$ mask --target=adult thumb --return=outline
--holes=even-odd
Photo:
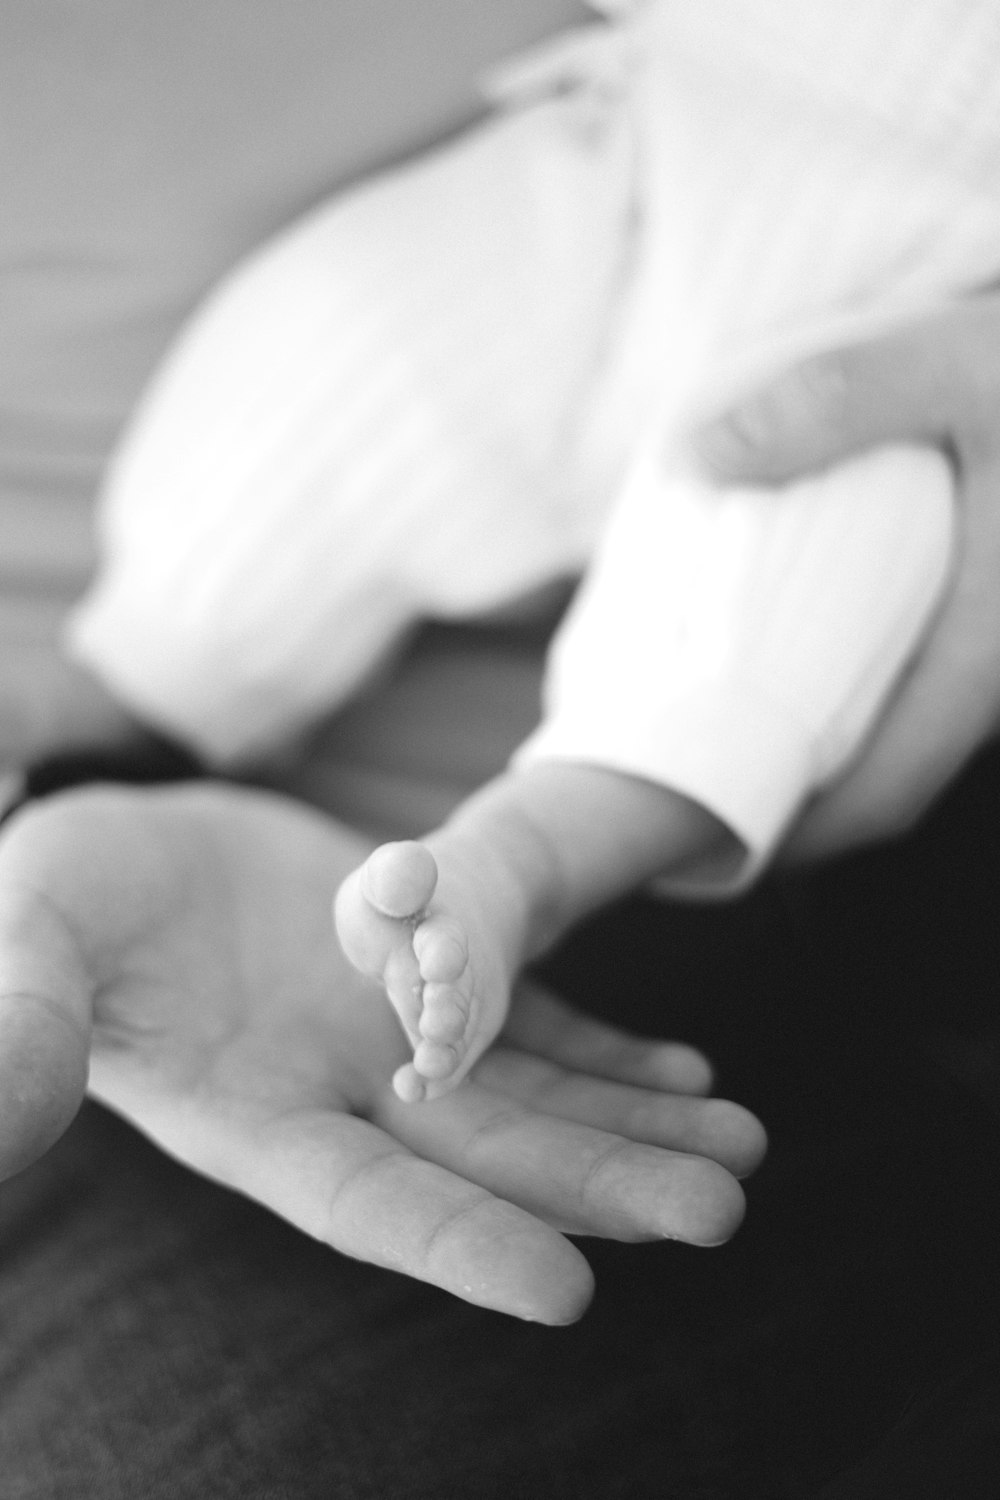
[[[72,932],[57,909],[34,890],[0,877],[0,1181],[9,1177],[42,1155],[62,1134],[78,1110],[86,1088],[90,1038],[90,1009],[89,986]]]
[[[965,309],[944,314],[870,340],[808,356],[691,432],[688,439],[694,457],[714,478],[729,481],[778,483],[823,467],[837,459],[886,442],[912,441],[950,447],[959,409],[960,385],[969,365],[968,343],[961,359],[958,355]]]

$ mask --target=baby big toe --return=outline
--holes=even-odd
[[[437,882],[437,867],[432,854],[424,845],[414,841],[401,841],[381,845],[370,855],[362,869],[362,887],[367,900],[382,914],[398,919],[416,916],[425,908],[433,893]]]

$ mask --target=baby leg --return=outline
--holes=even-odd
[[[348,959],[384,988],[414,1048],[414,1058],[394,1076],[396,1093],[407,1102],[440,1096],[458,1083],[500,1030],[506,1017],[511,987],[521,967],[555,941],[575,920],[687,856],[708,848],[721,833],[715,819],[684,798],[652,783],[593,766],[539,761],[501,776],[464,804],[449,821],[424,842],[384,844],[342,884],[334,905],[337,931]]]

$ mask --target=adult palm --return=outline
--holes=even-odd
[[[752,1168],[764,1147],[755,1119],[733,1104],[698,1097],[709,1078],[703,1061],[686,1048],[638,1041],[574,1013],[532,987],[518,996],[507,1033],[461,1089],[433,1103],[407,1107],[394,1096],[389,1081],[407,1046],[388,1007],[339,955],[330,920],[330,894],[368,849],[364,840],[326,816],[285,798],[232,786],[193,784],[152,790],[102,786],[66,793],[20,811],[0,838],[0,1171],[8,1174],[38,1156],[66,1126],[86,1088],[192,1168],[254,1198],[346,1254],[412,1274],[482,1305],[549,1322],[570,1321],[582,1312],[592,1291],[589,1266],[560,1230],[638,1240],[665,1236],[712,1244],[727,1238],[742,1216],[742,1195],[733,1175]]]

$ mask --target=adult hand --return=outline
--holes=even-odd
[[[931,315],[911,326],[868,342],[810,358],[695,434],[694,448],[711,471],[727,480],[779,482],[823,466],[844,455],[888,441],[911,440],[941,446],[955,461],[959,499],[953,581],[932,628],[891,700],[859,762],[807,810],[785,849],[790,856],[814,856],[906,831],[1000,723],[1000,293],[989,292]]]
[[[544,1322],[563,1323],[580,1316],[592,1292],[589,1266],[561,1231],[637,1240],[670,1237],[708,1245],[727,1239],[742,1217],[742,1194],[734,1175],[752,1169],[764,1149],[760,1126],[738,1106],[697,1097],[710,1083],[705,1060],[684,1046],[640,1042],[574,1013],[535,989],[519,995],[507,1033],[461,1089],[434,1103],[408,1106],[396,1099],[389,1080],[408,1050],[387,1003],[346,965],[333,936],[329,899],[342,878],[368,851],[366,843],[332,819],[282,797],[233,787],[198,784],[151,790],[99,787],[65,793],[19,811],[0,837],[0,1176],[35,1158],[65,1127],[83,1095],[89,1058],[91,1092],[195,1170],[247,1194],[342,1252],[420,1277],[473,1302]]]

